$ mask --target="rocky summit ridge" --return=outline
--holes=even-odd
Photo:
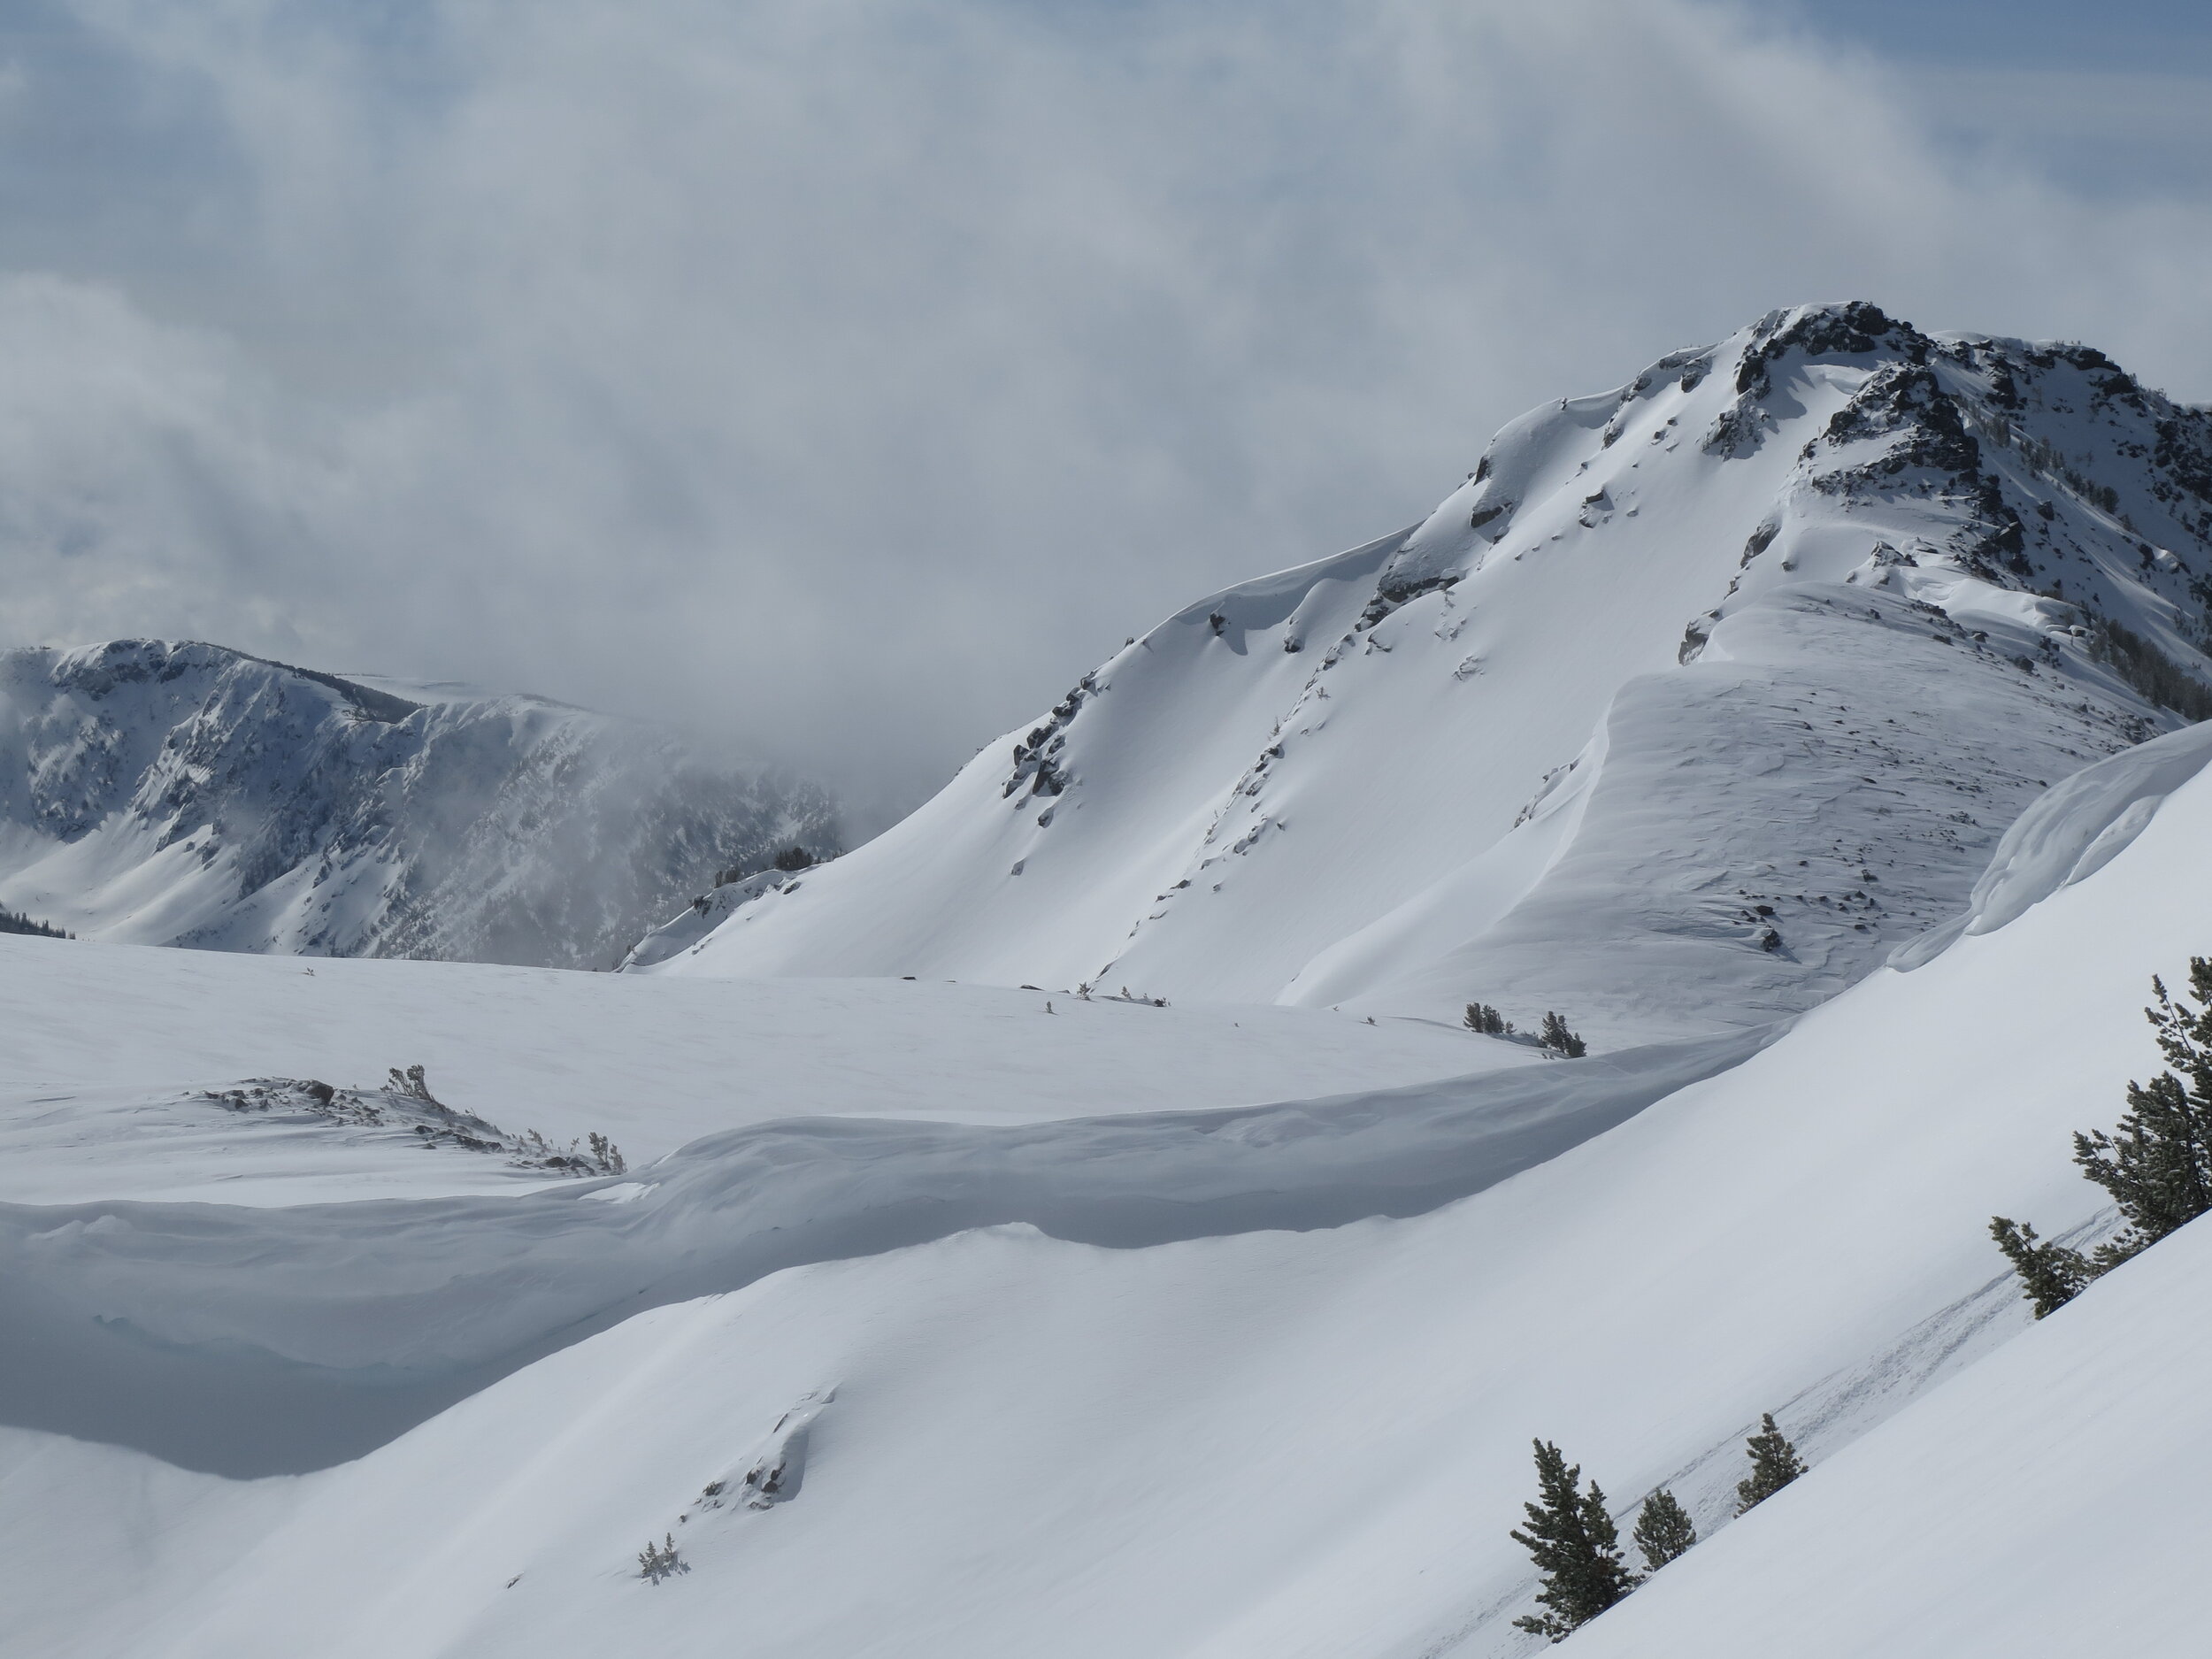
[[[2091,347],[1923,331],[1864,302],[1777,310],[1717,345],[1667,355],[1617,389],[1540,406],[1500,431],[1462,484],[1418,524],[1342,554],[1207,595],[1084,675],[1050,711],[987,748],[937,798],[874,843],[799,882],[761,881],[662,953],[667,972],[931,975],[1229,1000],[1280,1000],[1445,1020],[1477,999],[1526,1023],[1563,1008],[1610,1043],[1758,1025],[1819,1002],[1958,909],[2002,830],[2047,785],[2104,755],[2212,711],[2212,413],[2167,399]]]

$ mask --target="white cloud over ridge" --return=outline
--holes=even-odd
[[[326,666],[513,684],[595,706],[679,718],[872,788],[910,793],[1055,696],[1083,665],[1207,588],[1328,552],[1417,518],[1469,467],[1491,429],[1535,400],[1620,381],[1650,358],[1801,298],[1870,297],[1924,325],[2087,338],[2179,396],[2212,397],[2201,297],[2212,222],[2195,200],[2100,199],[1934,140],[1881,70],[1693,0],[1448,0],[1029,9],[995,0],[818,0],[803,7],[684,0],[419,0],[373,9],[250,0],[80,0],[65,25],[134,100],[164,185],[131,237],[90,234],[118,173],[88,170],[79,199],[47,188],[0,244],[0,639],[190,634]],[[0,107],[0,150],[37,143],[39,52],[15,49]]]

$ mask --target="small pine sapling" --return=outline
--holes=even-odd
[[[1491,1036],[1501,1036],[1511,1033],[1514,1028],[1494,1006],[1477,1002],[1467,1004],[1463,1024],[1471,1031]]]
[[[1659,1487],[1647,1499],[1640,1510],[1632,1537],[1647,1564],[1647,1572],[1654,1572],[1687,1552],[1699,1540],[1688,1512],[1666,1487]]]
[[[674,1545],[672,1533],[665,1534],[662,1544],[657,1545],[650,1540],[638,1556],[640,1566],[639,1577],[657,1585],[666,1578],[690,1571],[689,1565],[682,1561],[680,1552]]]
[[[1533,1442],[1540,1501],[1526,1503],[1527,1531],[1515,1530],[1509,1535],[1529,1551],[1543,1579],[1537,1600],[1546,1611],[1516,1619],[1516,1626],[1557,1642],[1613,1605],[1634,1589],[1636,1580],[1625,1564],[1602,1492],[1593,1479],[1586,1494],[1579,1490],[1580,1466],[1568,1466],[1556,1446],[1540,1440]]]
[[[2008,1217],[1993,1217],[1989,1226],[1992,1235],[2021,1280],[2024,1296],[2032,1303],[2034,1318],[2044,1318],[2079,1294],[2097,1271],[2090,1261],[2078,1252],[2054,1242],[2039,1240],[2032,1225],[2016,1224]]]
[[[1747,1451],[1752,1464],[1752,1473],[1738,1485],[1738,1516],[1742,1515],[1809,1471],[1792,1442],[1780,1432],[1771,1413],[1763,1414],[1760,1432],[1747,1440]]]

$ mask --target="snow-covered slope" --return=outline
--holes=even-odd
[[[2195,1582],[2202,1546],[2200,1494],[2212,1478],[2212,1229],[2186,1228],[1790,1488],[1575,1638],[1573,1659],[1761,1659],[1782,1652],[1799,1659],[2010,1659],[2022,1655],[2127,1655],[2131,1659],[2195,1659],[2207,1647],[2200,1601],[2176,1587]]]
[[[2173,406],[2087,349],[1923,334],[1864,304],[1778,311],[1715,348],[1668,357],[1617,391],[1541,408],[1500,433],[1467,482],[1410,531],[1201,600],[1087,675],[1046,718],[991,746],[914,817],[832,868],[731,895],[640,952],[659,972],[742,975],[917,973],[1450,1017],[1478,998],[1528,1025],[1553,1007],[1606,1048],[1755,1024],[1813,1005],[1961,902],[2001,830],[2047,782],[2176,721],[2159,699],[2195,708],[2212,568],[2212,414]]]
[[[2191,726],[2212,519],[2205,418],[2144,393],[2092,352],[1925,336],[1858,306],[1796,311],[1502,434],[1477,479],[1415,532],[1214,598],[1147,636],[882,841],[826,866],[726,883],[604,976],[460,963],[316,961],[0,935],[0,1659],[584,1656],[726,1647],[798,1659],[1520,1659],[1535,1580],[1515,1544],[1533,1436],[1556,1440],[1627,1512],[1663,1481],[1688,1502],[1708,1541],[1574,1643],[1634,1654],[2188,1652],[2195,1585],[2143,1513],[2208,1450],[2150,1422],[2066,1444],[2076,1412],[2170,1409],[2201,1386],[2193,1234],[2165,1242],[2037,1327],[1985,1231],[1999,1211],[2081,1240],[2110,1223],[2067,1152],[2157,1060],[2139,1012],[2149,976],[2212,949],[2212,724]],[[93,738],[165,695],[157,672],[49,700],[88,733],[27,799],[74,800],[109,766],[131,786],[79,841],[121,848],[175,791],[229,790],[215,870],[378,743],[445,733],[437,709],[266,665],[239,668],[201,747]],[[1816,1467],[1768,1507],[1730,1521],[1743,1435],[1772,1409]],[[1470,996],[1522,1019],[1561,1007],[1601,1050],[1571,1061],[1455,1028]],[[269,733],[297,727],[329,762],[264,789]],[[367,853],[331,862],[323,896],[367,891]]]
[[[397,956],[605,968],[646,927],[726,871],[758,869],[795,841],[820,852],[837,848],[833,803],[814,786],[703,765],[670,736],[535,698],[353,680],[274,664],[208,644],[126,641],[71,650],[19,649],[0,653],[0,904],[87,938],[315,956]]]
[[[1502,1181],[1422,1216],[1292,1233],[1235,1227],[1141,1248],[1070,1242],[1064,1214],[783,1271],[573,1336],[346,1464],[252,1482],[187,1473],[134,1451],[16,1428],[0,1433],[0,1653],[559,1656],[682,1649],[731,1639],[772,1655],[1459,1656],[1536,1651],[1509,1623],[1532,1594],[1525,1557],[1505,1536],[1530,1488],[1529,1438],[1556,1438],[1625,1508],[1666,1480],[1714,1533],[1756,1414],[1773,1409],[1816,1465],[1801,1486],[1717,1537],[1575,1643],[1635,1654],[1775,1652],[1799,1586],[1832,1624],[1818,1653],[1993,1654],[2022,1621],[1993,1597],[2062,1609],[2048,1632],[2121,1632],[2116,1650],[2167,1654],[2194,1605],[2187,1574],[2073,1571],[2124,1555],[2147,1528],[2097,1505],[2197,1469],[2200,1436],[2104,1433],[2093,1461],[2049,1432],[2077,1402],[2170,1404],[2201,1366],[2185,1338],[2196,1240],[2168,1243],[2034,1331],[1983,1231],[1989,1213],[2032,1214],[2058,1232],[2094,1219],[2099,1196],[2068,1164],[2066,1132],[2110,1117],[2122,1080],[2154,1059],[2137,1010],[2147,974],[2204,948],[2212,744],[2188,732],[2057,797],[2001,861],[2019,910],[1985,887],[1970,930],[1911,972],[1878,971],[1758,1053]],[[255,1366],[342,1329],[403,1387],[418,1356],[484,1321],[564,1313],[560,1288],[606,1251],[517,1256],[507,1297],[462,1284],[444,1317],[389,1320],[373,1288],[413,1261],[426,1282],[479,1272],[488,1207],[544,1240],[546,1205],[637,1217],[604,1287],[690,1257],[728,1221],[675,1230],[634,1187],[701,1185],[725,1149],[708,1144],[616,1181],[497,1199],[301,1210],[289,1237],[320,1254],[233,1253],[264,1210],[108,1202],[8,1212],[15,1386],[65,1358],[54,1310],[74,1302],[145,1372],[194,1351]],[[1947,1572],[1986,1566],[1999,1540],[2011,1589],[1976,1587],[1986,1620],[1916,1632]],[[916,1191],[898,1167],[797,1202],[795,1217],[879,1214]],[[966,1156],[1040,1193],[1089,1160],[1084,1141],[1024,1171],[979,1125]],[[1979,1469],[1990,1472],[1988,1539],[1942,1519]],[[656,1585],[636,1576],[639,1548],[669,1534],[688,1570]],[[744,1475],[780,1466],[793,1497],[754,1508]],[[1993,1509],[2008,1497],[2070,1506],[2039,1527]],[[1522,1069],[1563,1080],[1598,1070],[1578,1061]],[[2184,1368],[2171,1382],[2124,1373],[2151,1360]],[[1403,1140],[1409,1166],[1433,1161],[1438,1141]],[[803,1454],[786,1435],[795,1409],[810,1422]],[[1275,1134],[1230,1137],[1264,1161]],[[767,987],[708,985],[739,1005]]]

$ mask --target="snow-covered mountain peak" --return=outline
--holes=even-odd
[[[1409,531],[1210,595],[1175,614],[1079,680],[1051,710],[986,749],[935,802],[837,866],[733,903],[710,936],[664,954],[669,972],[930,974],[1245,1000],[1277,998],[1443,1019],[1479,999],[1525,1023],[1561,1007],[1615,1043],[1771,1019],[1826,996],[1960,905],[1997,833],[2047,782],[2199,710],[2212,552],[2212,419],[2146,389],[2092,349],[1922,332],[1866,303],[1778,310],[1716,347],[1670,354],[1613,392],[1548,403],[1504,427],[1460,487]]]
[[[570,966],[609,966],[649,921],[728,868],[757,868],[795,841],[834,851],[834,810],[818,788],[702,764],[669,734],[534,697],[362,680],[269,661],[209,643],[135,640],[0,652],[0,903],[89,938],[307,954],[455,956]]]

